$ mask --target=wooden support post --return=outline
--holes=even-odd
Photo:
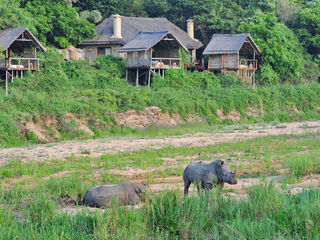
[[[128,69],[126,67],[126,81],[128,81]]]
[[[165,74],[164,76],[165,72],[165,69],[163,69],[162,72],[162,76],[164,79]]]
[[[6,88],[6,96],[8,96],[8,73],[6,70],[6,80],[5,84]]]
[[[224,68],[224,55],[223,54],[221,55],[222,59],[221,57],[222,63],[221,61],[222,67],[223,70]]]
[[[135,84],[137,88],[139,85],[139,69],[137,69],[136,72],[136,84]]]
[[[149,69],[148,74],[148,84],[147,82],[148,88],[150,88],[151,76],[151,69]]]
[[[23,78],[23,71],[21,71],[21,78]]]
[[[14,70],[12,70],[11,75],[11,83],[13,83],[14,77]]]

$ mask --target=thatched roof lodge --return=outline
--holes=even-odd
[[[167,31],[163,31],[161,32],[141,32],[134,38],[120,49],[119,52],[123,52],[127,53],[126,61],[128,68],[143,68],[160,69],[177,68],[181,68],[180,53],[180,47],[188,51],[187,47],[186,47],[176,38],[174,34],[170,33]]]
[[[37,49],[41,51],[47,51],[27,27],[17,27],[15,28],[10,28],[0,31],[0,48],[2,53],[5,57],[0,59],[0,78],[6,78],[6,92],[8,92],[8,81],[13,81],[14,77],[19,77],[23,76],[24,71],[38,71],[40,66],[39,61],[40,61],[37,57]]]
[[[125,55],[120,52],[120,48],[128,43],[137,36],[138,32],[160,32],[167,31],[174,35],[177,40],[184,45],[191,55],[192,54],[195,58],[195,51],[204,45],[200,41],[194,38],[193,21],[191,20],[188,21],[188,33],[184,31],[169,21],[165,18],[155,18],[133,17],[128,17],[117,15],[112,15],[106,19],[96,27],[96,37],[92,39],[84,41],[78,46],[85,49],[85,58],[88,60],[93,60],[100,55],[108,55],[121,56],[125,57]]]
[[[209,55],[208,64],[208,69],[214,71],[220,72],[221,71],[237,71],[240,76],[245,80],[249,79],[249,80],[253,79],[255,72],[257,69],[257,62],[256,55],[261,54],[260,50],[251,37],[247,32],[242,34],[213,34],[213,35],[208,45],[204,50],[203,55]]]

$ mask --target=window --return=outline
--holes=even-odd
[[[107,47],[108,48],[100,47],[97,49],[97,56],[106,55],[111,55],[111,48]]]

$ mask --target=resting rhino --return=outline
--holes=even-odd
[[[198,194],[200,190],[200,183],[203,190],[204,189],[207,190],[212,189],[213,185],[219,185],[223,188],[225,182],[229,184],[237,184],[236,175],[236,169],[233,174],[230,170],[230,158],[227,163],[221,160],[209,163],[195,162],[191,163],[185,168],[183,176],[184,184],[184,194],[187,195],[190,184],[193,183],[197,186]]]
[[[82,203],[84,205],[92,207],[97,207],[99,208],[108,206],[112,203],[113,199],[120,205],[130,205],[135,204],[141,201],[144,201],[144,193],[146,189],[145,185],[138,183],[126,182],[121,184],[115,185],[102,185],[93,187],[88,190],[84,196]]]

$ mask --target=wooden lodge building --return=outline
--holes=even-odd
[[[6,94],[8,94],[8,81],[13,82],[15,77],[22,77],[25,71],[35,71],[39,70],[40,66],[40,61],[37,57],[37,49],[42,51],[46,51],[46,50],[31,32],[28,28],[22,27],[15,28],[11,28],[0,31],[0,48],[3,54],[0,58],[0,78],[5,79],[6,90]]]
[[[208,55],[208,70],[216,72],[228,72],[232,71],[237,73],[241,77],[244,82],[255,84],[255,72],[258,66],[256,56],[262,52],[260,50],[248,33],[243,34],[213,34],[212,38],[202,54],[204,55]]]
[[[176,38],[174,34],[170,33],[167,31],[163,31],[161,32],[141,32],[134,38],[120,49],[119,52],[127,54],[126,58],[127,70],[132,69],[136,70],[136,86],[140,85],[139,84],[139,76],[144,73],[145,79],[147,79],[147,86],[150,87],[150,79],[152,74],[157,72],[164,77],[165,73],[165,70],[170,68],[179,69],[182,67],[180,56],[180,49],[182,48],[188,52],[188,49]]]
[[[194,38],[194,24],[193,20],[188,20],[187,25],[187,33],[169,21],[165,18],[128,17],[117,15],[112,15],[96,26],[96,37],[90,40],[86,40],[79,44],[79,47],[84,49],[84,58],[91,61],[101,55],[110,55],[123,57],[127,62],[128,65],[127,72],[136,74],[137,68],[139,73],[138,78],[143,81],[148,78],[148,74],[150,69],[154,72],[160,70],[162,75],[167,68],[181,68],[181,61],[177,51],[180,46],[184,48],[192,57],[195,61],[196,54],[196,50],[203,46],[201,42]],[[140,47],[140,50],[135,48],[129,51],[128,46]],[[150,45],[152,42],[158,46],[153,45],[156,49],[151,50]],[[168,47],[168,49],[160,51],[161,47]],[[154,64],[157,60],[160,64]],[[171,40],[172,44],[167,43]],[[154,58],[152,61],[149,57]]]

